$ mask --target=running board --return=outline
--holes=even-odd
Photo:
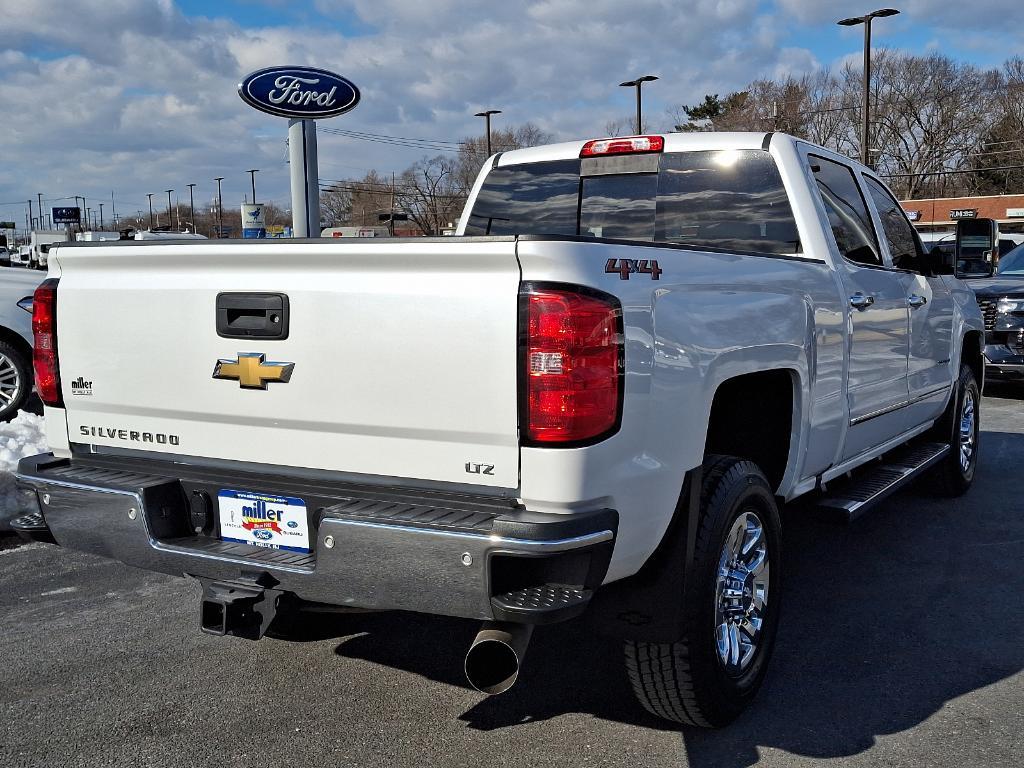
[[[824,495],[817,503],[817,507],[829,516],[849,523],[890,495],[914,480],[945,457],[950,449],[948,444],[936,443],[918,443],[897,449],[883,456],[881,462],[854,471],[852,477],[837,480],[830,483]]]

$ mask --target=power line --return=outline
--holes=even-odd
[[[465,144],[467,142],[427,139],[396,136],[359,131],[349,129],[325,128],[325,130],[357,136],[376,139],[385,139],[416,142],[420,142],[434,144],[457,145]]]
[[[464,143],[458,142],[452,142],[404,137],[397,137],[378,134],[372,134],[333,128],[321,128],[324,132],[358,140],[416,149],[443,152],[459,152]]]
[[[925,176],[940,175],[949,175],[958,174],[1008,170],[1024,169],[1024,164],[1018,164],[1016,165],[1010,165],[971,169],[949,170],[925,172],[904,173],[890,174],[879,174],[884,178],[901,178]]]

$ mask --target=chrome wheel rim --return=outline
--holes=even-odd
[[[737,675],[745,671],[753,660],[759,646],[769,595],[770,571],[767,544],[763,522],[754,510],[745,509],[738,517],[729,531],[722,549],[718,565],[715,595],[715,637],[718,660],[728,674]]]
[[[975,454],[976,430],[976,403],[972,390],[966,390],[964,394],[960,417],[959,438],[960,459],[961,469],[965,472],[969,471]]]
[[[17,401],[21,394],[22,384],[20,373],[12,360],[0,352],[0,411],[7,410]]]

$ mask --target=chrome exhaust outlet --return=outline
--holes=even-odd
[[[519,670],[533,631],[533,625],[505,622],[485,622],[476,636],[466,655],[464,666],[466,677],[471,686],[481,692],[492,695],[500,694],[510,689],[518,678]]]

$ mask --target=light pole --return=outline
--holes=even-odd
[[[169,189],[164,191],[166,192],[168,197],[168,205],[167,209],[168,215],[168,228],[170,229],[173,225],[173,219],[171,211],[171,196],[174,190],[173,189]]]
[[[189,189],[190,199],[190,223],[193,233],[195,232],[194,209],[194,187],[197,185],[194,183],[187,184]]]
[[[153,193],[147,193],[147,196],[149,204],[149,208],[150,230],[152,231],[154,227],[154,216],[153,212],[152,201]]]
[[[487,156],[490,157],[492,153],[491,134],[491,116],[497,114],[501,114],[501,110],[496,110],[493,109],[475,113],[474,117],[484,117],[486,125],[486,138]]]
[[[636,87],[636,124],[635,133],[640,134],[642,130],[642,105],[641,88],[643,83],[655,81],[660,78],[653,75],[645,75],[633,80],[620,83],[620,87]]]
[[[871,23],[873,19],[897,15],[901,11],[890,8],[886,8],[873,11],[863,16],[846,18],[836,22],[842,26],[854,26],[858,24],[864,24],[863,77],[863,94],[861,146],[861,162],[866,166],[871,167],[869,154],[870,98],[870,60],[871,38]]]
[[[251,175],[252,193],[252,198],[250,202],[254,205],[256,202],[255,179],[255,173],[259,172],[259,169],[251,169],[247,171]]]
[[[223,238],[223,218],[222,214],[223,210],[221,188],[221,183],[224,177],[216,177],[215,180],[217,184],[218,204],[217,208],[218,212],[217,216],[218,220],[218,238]]]

